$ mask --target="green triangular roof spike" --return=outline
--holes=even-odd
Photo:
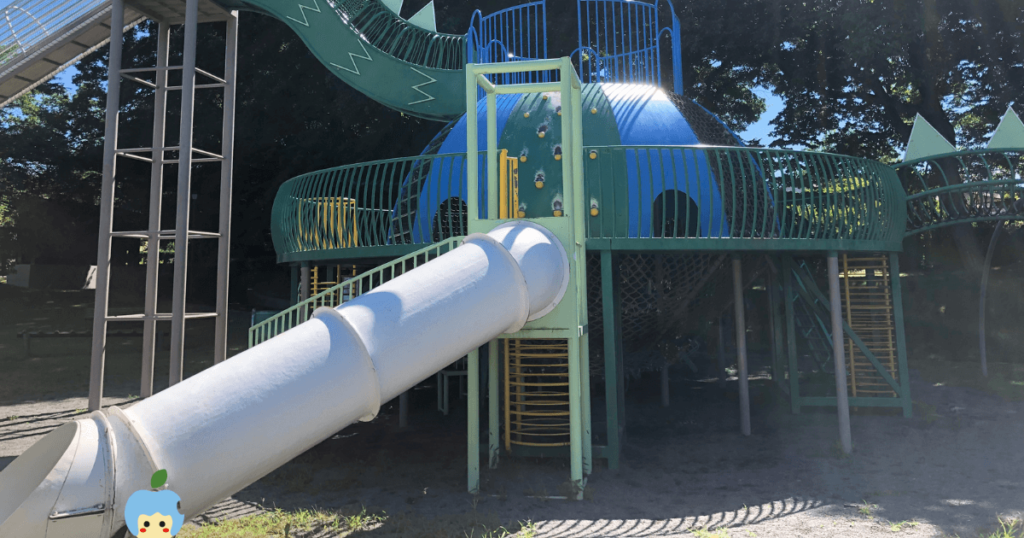
[[[1018,149],[1024,148],[1024,123],[1011,106],[1010,106],[1000,122],[987,147],[989,150]]]
[[[397,15],[400,15],[404,2],[404,0],[382,0],[386,7],[387,7]]]
[[[908,144],[904,161],[908,162],[933,156],[957,152],[956,148],[935,129],[924,117],[918,114],[916,118]]]
[[[434,2],[432,1],[407,20],[409,23],[432,32],[437,32],[436,27]]]

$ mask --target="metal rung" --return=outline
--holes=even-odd
[[[147,231],[115,231],[110,233],[110,237],[128,238],[147,239],[151,239],[151,232]],[[193,231],[193,230],[188,232],[187,239],[205,239],[220,238],[221,234],[214,232]],[[158,232],[158,239],[167,240],[176,238],[176,231],[172,230],[163,230]]]
[[[112,316],[107,316],[105,321],[143,321],[149,319],[160,321],[173,320],[173,314],[169,313],[158,313],[152,316],[148,316],[145,314],[136,314]],[[217,317],[217,312],[203,312],[201,313],[184,313],[184,319],[200,319],[213,318]]]

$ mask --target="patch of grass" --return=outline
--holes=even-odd
[[[286,511],[277,509],[272,511],[217,523],[208,523],[198,527],[183,527],[178,536],[182,538],[262,538],[294,536],[294,533],[324,529],[328,529],[344,537],[359,530],[369,530],[381,525],[386,519],[384,515],[367,514],[365,508],[358,514],[347,516],[334,512],[315,509],[309,510]]]
[[[713,531],[706,528],[691,530],[690,533],[697,538],[731,538],[727,530],[728,529],[720,528]]]
[[[862,505],[858,510],[860,514],[866,516],[870,519],[873,519],[872,511],[878,508],[878,504],[871,504],[864,500],[862,501]]]
[[[237,519],[182,528],[178,536],[184,538],[294,538],[316,534],[327,531],[334,537],[361,536],[367,532],[380,537],[429,536],[443,538],[535,538],[537,531],[534,524],[528,521],[505,525],[500,525],[495,518],[473,514],[433,519],[415,514],[404,514],[393,516],[383,513],[372,513],[363,508],[357,511],[336,511],[313,509],[290,511],[278,509]]]
[[[889,528],[893,532],[899,532],[906,528],[911,528],[915,527],[919,525],[919,523],[915,521],[902,521],[894,523],[890,522]]]
[[[991,534],[983,535],[983,538],[1024,538],[1024,522],[1017,520],[1005,519],[999,518],[999,528],[992,533]]]

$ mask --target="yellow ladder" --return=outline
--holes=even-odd
[[[889,260],[887,256],[860,256],[854,257],[844,254],[842,258],[842,305],[845,320],[894,379],[899,380],[898,363]],[[851,396],[883,397],[887,396],[896,397],[896,393],[886,382],[852,339],[846,338],[848,362],[848,385]]]
[[[519,445],[541,447],[568,446],[570,433],[569,404],[569,366],[568,343],[566,339],[504,339],[505,384],[504,413],[505,422],[504,441],[506,450],[511,450],[512,445]]]

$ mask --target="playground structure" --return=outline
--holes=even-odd
[[[770,374],[797,412],[808,406],[837,407],[843,450],[850,451],[849,407],[893,407],[912,414],[897,253],[906,234],[975,221],[1019,219],[1024,130],[1011,110],[987,151],[948,152],[920,120],[905,163],[895,169],[870,160],[822,153],[747,148],[712,114],[682,96],[679,23],[669,3],[578,0],[579,48],[562,58],[548,59],[544,1],[528,3],[487,16],[474,15],[466,36],[437,34],[430,7],[406,21],[396,0],[167,2],[108,3],[111,62],[89,417],[55,430],[3,471],[0,536],[59,536],[67,527],[109,537],[121,528],[123,501],[158,469],[167,468],[189,518],[357,420],[371,419],[382,404],[462,357],[468,356],[468,490],[479,491],[481,452],[493,468],[503,454],[568,456],[572,483],[580,495],[598,458],[617,469],[625,427],[624,376],[627,370],[661,368],[667,360],[688,359],[682,338],[707,332],[730,309],[734,311],[741,433],[751,435],[743,292],[757,278],[765,278],[772,312]],[[450,122],[421,155],[312,172],[288,181],[279,191],[270,220],[279,261],[291,265],[294,306],[251,327],[249,350],[224,363],[237,11],[252,8],[280,19],[298,33],[327,69],[372,98],[402,112]],[[135,316],[107,316],[110,239],[175,240],[174,306],[170,314],[155,312],[157,264],[151,263],[144,312]],[[109,322],[144,322],[142,395],[151,397],[129,410],[101,409],[104,340]],[[148,231],[116,231],[111,228],[118,157],[152,163],[151,221]],[[117,145],[117,102],[121,82],[151,86],[157,105],[152,146],[126,149]],[[217,309],[209,313],[184,312],[187,241],[219,241]],[[221,222],[217,232],[194,231],[187,226],[191,167],[202,162],[221,163]],[[131,9],[159,21],[158,64],[151,69],[120,70],[120,32],[133,22]],[[201,88],[225,92],[222,146],[218,152],[192,147],[192,95]],[[214,368],[182,381],[184,323],[213,316],[218,326]],[[195,69],[196,25],[226,20],[228,53],[222,76]],[[154,335],[158,321],[171,324],[171,389],[152,395]],[[179,164],[177,228],[158,230],[164,165]],[[167,91],[183,91],[182,141],[166,146],[163,126]],[[166,65],[170,24],[185,24],[184,66]],[[0,66],[0,92],[32,53],[51,42],[42,38]],[[835,392],[807,393],[800,376],[809,369],[835,376]],[[591,391],[603,377],[604,431],[593,417]],[[663,48],[671,51],[673,93],[660,88]],[[481,445],[481,380],[486,380],[487,434]],[[261,458],[247,457],[246,441],[269,442]],[[166,85],[170,68],[184,72],[180,88]],[[324,410],[307,421],[288,420],[300,410]],[[818,260],[827,266],[827,291],[818,286]],[[643,342],[667,343],[654,358]]]

